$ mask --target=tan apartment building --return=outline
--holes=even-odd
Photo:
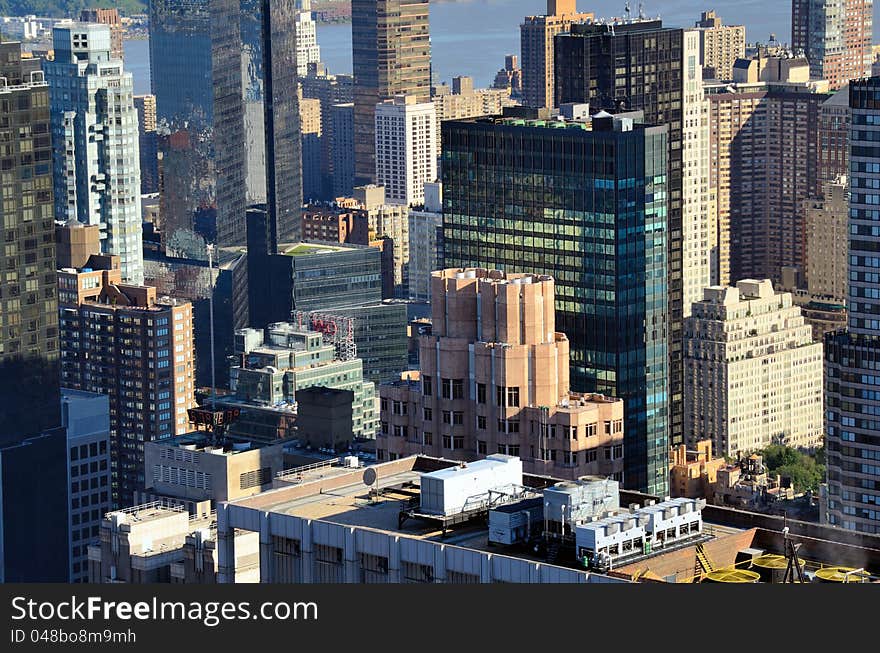
[[[89,8],[81,10],[80,17],[80,21],[83,22],[103,24],[109,26],[111,37],[111,56],[115,59],[124,60],[124,30],[119,12],[116,8]]]
[[[390,460],[420,453],[445,457],[474,459],[497,453],[521,457],[525,470],[571,479],[590,474],[623,478],[623,400],[599,395],[582,395],[569,392],[569,343],[565,335],[555,330],[554,283],[552,277],[527,274],[510,274],[482,269],[448,269],[432,273],[432,334],[420,336],[420,371],[399,382],[380,386],[381,427],[377,439],[377,459]]]
[[[811,297],[819,297],[845,304],[847,299],[849,253],[849,190],[846,176],[841,176],[835,182],[825,182],[822,197],[814,200],[807,200],[806,219],[807,250],[806,255],[806,287]]]
[[[804,59],[787,56],[760,57],[753,59],[740,59],[735,64],[733,84],[706,84],[706,91],[709,102],[710,184],[714,192],[718,235],[718,285],[728,285],[741,278],[768,278],[781,282],[783,268],[794,267],[803,273],[806,242],[804,198],[814,196],[819,190],[820,153],[818,124],[821,104],[831,97],[826,82],[810,80],[808,64]]]
[[[745,46],[746,42],[745,25],[724,25],[714,10],[701,12],[701,19],[695,22],[695,27],[699,29],[700,37],[700,60],[703,67],[704,76],[709,79],[726,80],[733,80],[733,67],[736,60],[745,57]]]
[[[447,84],[439,84],[432,87],[432,95],[431,99],[435,107],[436,121],[436,135],[437,153],[438,160],[441,153],[442,145],[440,138],[441,134],[441,123],[445,121],[491,115],[500,115],[505,107],[518,105],[517,101],[510,97],[510,87],[500,88],[474,89],[473,84],[473,78],[463,76],[454,78],[451,89]]]
[[[526,16],[520,27],[521,43],[523,99],[523,105],[538,108],[553,108],[555,103],[554,45],[554,36],[567,30],[572,23],[588,22],[593,20],[594,13],[578,13],[575,0],[547,0],[546,15]]]
[[[684,370],[685,374],[685,436],[688,443],[711,439],[717,455],[730,456],[762,449],[771,444],[808,448],[820,446],[823,440],[823,345],[812,341],[812,328],[805,321],[791,294],[775,291],[771,280],[747,280],[738,281],[736,287],[710,287],[705,290],[704,300],[693,305],[691,317],[685,320]]]
[[[62,383],[64,387],[110,395],[111,449],[114,475],[113,502],[115,506],[132,505],[136,491],[144,488],[144,443],[184,433],[189,430],[187,410],[195,405],[194,390],[195,365],[192,304],[167,297],[158,298],[154,287],[123,284],[118,256],[92,254],[83,268],[63,268],[58,271]]]

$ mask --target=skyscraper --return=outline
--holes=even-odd
[[[105,25],[91,23],[57,26],[53,32],[55,59],[43,64],[50,87],[50,108],[52,117],[55,208],[56,219],[73,219],[102,227],[102,251],[120,256],[123,279],[129,283],[143,283],[143,269],[140,162],[138,120],[133,98],[133,75],[123,69],[122,61],[111,57],[110,28]]]
[[[376,172],[375,143],[375,110],[378,103],[400,94],[412,95],[418,102],[430,101],[430,87],[431,52],[429,30],[429,0],[352,0],[352,41],[354,90],[355,185],[374,183]]]
[[[416,103],[411,96],[397,96],[376,106],[376,121],[377,183],[385,188],[385,198],[390,204],[419,205],[424,202],[424,183],[436,181],[437,171],[437,145],[435,105],[431,102]]]
[[[509,273],[528,270],[555,277],[556,327],[569,338],[571,387],[577,392],[596,392],[624,399],[624,486],[663,495],[668,484],[668,441],[667,127],[633,124],[633,114],[615,117],[601,113],[593,117],[591,130],[584,121],[534,120],[512,117],[443,122],[443,209],[444,266],[495,269]]]
[[[864,533],[880,533],[880,410],[880,394],[876,389],[880,364],[880,300],[877,296],[880,239],[876,234],[876,222],[880,217],[880,191],[874,187],[880,167],[880,155],[875,144],[880,138],[880,76],[850,82],[849,87],[851,116],[850,153],[848,330],[825,335],[825,384],[827,475],[827,514],[821,516],[829,523]]]
[[[151,66],[160,132],[164,134],[162,166],[164,208],[168,242],[180,235],[175,250],[204,258],[204,244],[192,240],[194,214],[207,210],[216,215],[216,242],[221,247],[244,244],[247,206],[266,203],[270,214],[272,231],[280,240],[297,239],[302,191],[300,124],[296,89],[296,0],[158,0],[151,4]],[[201,252],[186,251],[201,248]]]
[[[695,40],[685,38],[685,30],[663,27],[661,20],[647,20],[639,18],[623,22],[571,25],[569,32],[555,36],[555,78],[557,103],[588,102],[594,108],[614,108],[643,111],[647,123],[668,125],[668,261],[670,373],[669,377],[670,425],[672,438],[679,441],[682,431],[682,370],[681,363],[684,275],[689,272],[682,263],[696,259],[706,261],[705,257],[685,257],[685,246],[702,246],[702,240],[684,240],[684,230],[708,210],[701,204],[705,195],[685,197],[683,190],[686,152],[689,160],[695,156],[692,148],[700,146],[699,139],[685,138],[685,122],[690,132],[699,132],[686,106],[690,98],[702,101],[698,94],[686,91],[687,80],[695,79],[699,63],[699,45],[694,53],[692,46]]]
[[[4,240],[4,264],[0,279],[0,582],[41,581],[65,582],[68,578],[67,477],[65,432],[62,428],[59,375],[59,345],[52,186],[52,156],[48,85],[39,71],[26,74],[22,71],[19,42],[0,42],[0,74],[8,81],[0,89],[0,121],[6,125],[6,170],[2,180],[6,198],[0,210]],[[39,538],[21,535],[46,528]]]
[[[809,61],[811,78],[828,80],[833,90],[842,87],[850,80],[870,74],[873,60],[872,45],[873,0],[792,0],[792,49],[805,55]]]
[[[124,37],[122,24],[118,9],[114,8],[90,8],[81,10],[80,19],[81,22],[85,22],[103,24],[109,26],[111,31],[111,58],[124,60],[124,52],[123,39]]]
[[[745,56],[745,46],[746,40],[745,27],[741,25],[724,25],[714,10],[702,12],[700,20],[695,22],[695,27],[699,29],[700,43],[700,61],[706,74],[714,79],[723,80],[731,80],[733,75],[733,66],[736,60]]]
[[[311,0],[296,0],[297,11],[295,24],[296,38],[296,60],[297,76],[304,77],[308,74],[308,64],[321,62],[320,48],[317,42],[316,31],[316,24],[311,9]]]
[[[144,488],[143,443],[186,432],[190,427],[186,410],[194,406],[194,375],[192,305],[188,302],[158,297],[154,287],[122,284],[116,256],[92,255],[84,268],[58,270],[60,321],[62,345],[61,378],[65,388],[110,395],[110,442],[112,477],[112,502],[115,507],[127,507],[134,504],[135,492]]]
[[[211,22],[214,30],[213,49],[218,220],[217,238],[220,244],[243,244],[246,239],[246,210],[249,205],[265,204],[268,212],[270,235],[274,243],[291,242],[299,238],[302,197],[302,165],[300,123],[297,88],[296,54],[296,0],[215,0],[211,5]]]
[[[577,13],[576,0],[547,0],[546,15],[526,16],[520,27],[522,67],[522,101],[524,105],[537,108],[553,108],[555,99],[554,64],[554,38],[556,34],[566,31],[572,23],[591,21],[595,15],[591,13]]]
[[[775,291],[770,280],[739,280],[735,287],[713,286],[704,289],[704,298],[694,304],[692,315],[685,320],[685,430],[687,443],[691,446],[704,439],[711,439],[717,455],[736,456],[775,444],[812,449],[821,446],[823,437],[822,384],[822,344],[812,341],[812,330],[789,293]]]
[[[169,253],[178,252],[190,258],[205,258],[204,244],[194,237],[194,215],[209,213],[217,222],[216,171],[214,140],[214,102],[210,0],[151,0],[150,5],[150,58],[152,91],[156,98],[157,128],[161,161],[161,203],[163,248]]]

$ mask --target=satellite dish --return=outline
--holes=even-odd
[[[375,469],[369,466],[364,472],[362,477],[363,483],[367,486],[372,486],[376,482],[377,476]]]

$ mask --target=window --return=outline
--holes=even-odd
[[[452,379],[452,399],[462,399],[464,396],[464,383],[462,379]]]
[[[505,406],[505,394],[506,388],[503,386],[496,386],[496,405],[501,406],[501,407]]]
[[[450,435],[443,435],[442,438],[442,444],[443,448],[447,449],[451,449],[452,447],[452,439]]]
[[[478,415],[477,418],[477,428],[480,430],[485,430],[487,427],[487,420],[486,416]]]
[[[606,460],[612,458],[612,447],[608,446],[607,446],[605,447],[604,448],[604,457]],[[611,424],[608,422],[606,422],[606,425]]]
[[[590,449],[585,452],[585,463],[591,463],[597,461],[597,449]]]
[[[623,457],[623,445],[614,445],[612,451],[612,459],[619,459]]]
[[[453,436],[453,449],[464,449],[464,436]]]
[[[463,412],[459,411],[454,411],[452,415],[452,421],[453,425],[463,425]]]
[[[449,411],[442,411],[442,423],[445,424],[450,424],[452,423],[451,412]]]
[[[487,452],[487,442],[482,440],[478,440],[477,444],[478,446],[478,453],[480,454],[484,454],[484,456]]]
[[[432,396],[432,377],[428,376],[424,376],[422,379],[422,390],[424,396]]]
[[[381,424],[381,433],[385,435],[389,434],[388,433],[388,422],[386,421],[382,421]]]
[[[563,464],[568,465],[575,465],[577,462],[577,452],[563,451]]]
[[[589,424],[585,426],[585,436],[590,437],[595,436],[597,431],[597,426],[594,422],[593,424]]]
[[[383,411],[387,411],[388,409],[388,402],[387,398],[381,398],[380,401],[380,410]]]
[[[432,446],[433,442],[433,436],[431,432],[423,432],[423,444],[428,446]]]
[[[432,409],[428,407],[424,407],[423,410],[423,420],[426,421],[432,421],[433,417]]]
[[[452,399],[452,379],[445,379],[441,379],[441,397],[444,399]]]
[[[395,415],[407,415],[407,403],[398,401],[392,401],[392,413]]]
[[[476,383],[476,399],[478,404],[486,404],[486,384],[482,383]]]
[[[519,395],[520,391],[519,387],[508,387],[507,390],[507,406],[514,407],[519,407]]]
[[[570,426],[569,429],[569,434],[571,439],[577,439],[578,435],[577,430],[578,432],[578,427],[576,426]]]

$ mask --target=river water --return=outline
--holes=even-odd
[[[433,75],[436,81],[450,81],[453,76],[468,75],[474,77],[476,86],[487,86],[492,83],[496,71],[502,67],[505,54],[519,53],[519,26],[524,16],[543,13],[547,4],[542,0],[433,0],[430,9]],[[745,24],[747,41],[768,41],[772,33],[783,43],[790,40],[790,2],[786,0],[715,0],[709,4],[692,0],[656,0],[643,3],[645,15],[652,16],[661,14],[666,26],[692,26],[704,9],[713,8],[726,24]],[[350,24],[318,26],[317,36],[323,60],[333,73],[351,73],[351,28]],[[136,93],[148,93],[150,88],[149,49],[147,40],[132,40],[125,43],[126,66],[135,76]],[[623,14],[624,0],[579,0],[579,10],[594,12],[597,17],[609,17]],[[637,12],[638,2],[632,1],[631,5]],[[874,14],[880,11],[879,2]]]

